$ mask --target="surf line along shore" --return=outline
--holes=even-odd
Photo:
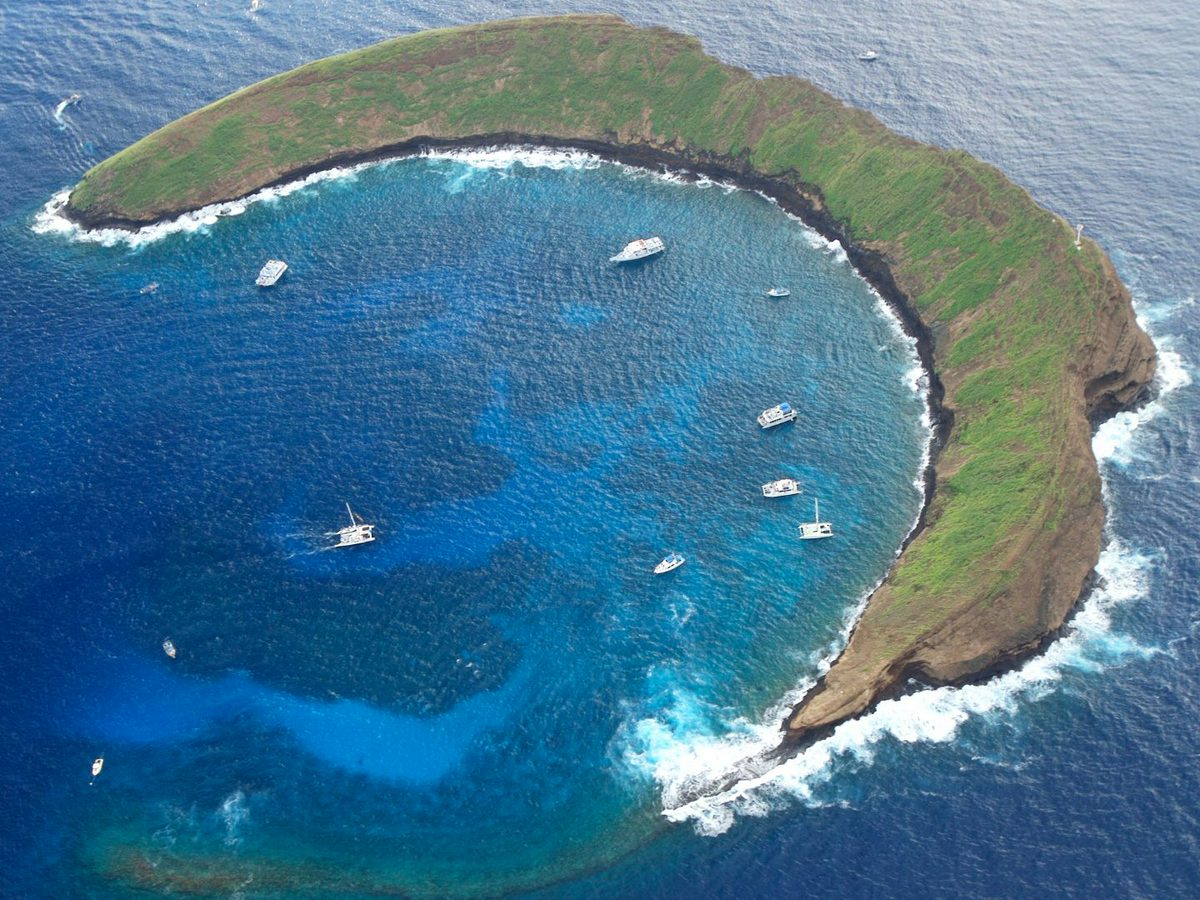
[[[696,39],[659,28],[637,28],[612,15],[577,15],[510,20],[413,34],[312,63],[246,88],[161,128],[85,173],[61,212],[82,227],[137,228],[331,168],[439,148],[523,144],[576,148],[638,166],[684,170],[760,191],[845,248],[851,261],[900,316],[929,375],[935,437],[922,514],[887,577],[870,599],[839,658],[782,723],[781,753],[794,752],[915,681],[927,685],[959,684],[987,676],[1036,652],[1061,627],[1085,590],[1099,556],[1105,512],[1090,437],[1095,422],[1144,400],[1156,368],[1156,349],[1134,319],[1131,300],[1105,253],[1090,239],[1075,247],[1075,231],[994,168],[961,151],[938,149],[893,133],[874,118],[796,77],[760,78],[707,56]]]

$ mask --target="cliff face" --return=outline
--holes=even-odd
[[[696,40],[659,29],[636,29],[610,15],[516,20],[414,35],[314,63],[251,86],[169,125],[90,170],[72,193],[65,213],[87,226],[149,223],[333,165],[413,152],[426,146],[523,142],[575,146],[646,166],[668,164],[731,179],[767,193],[826,235],[844,242],[852,260],[903,317],[930,372],[939,439],[922,524],[860,620],[843,655],[785,722],[785,743],[792,747],[867,709],[912,678],[936,684],[976,678],[1034,650],[1060,627],[1079,597],[1098,558],[1104,516],[1089,424],[1140,399],[1155,371],[1155,349],[1134,320],[1129,298],[1102,251],[1090,240],[1075,248],[1073,231],[994,169],[963,153],[919,145],[798,78],[756,78],[706,56]]]

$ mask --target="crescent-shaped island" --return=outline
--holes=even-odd
[[[171,123],[89,170],[71,193],[62,213],[83,227],[141,227],[335,166],[416,153],[431,147],[525,144],[577,148],[648,168],[667,166],[761,190],[828,238],[841,241],[853,263],[899,314],[928,371],[935,435],[922,516],[883,584],[873,593],[841,656],[784,721],[781,752],[791,753],[909,685],[962,683],[987,676],[1035,652],[1057,633],[1088,586],[1101,546],[1105,513],[1091,435],[1093,423],[1144,399],[1156,369],[1155,347],[1135,321],[1130,298],[1105,253],[996,170],[964,152],[931,147],[893,133],[870,114],[847,106],[799,77],[759,77],[706,56],[698,40],[658,28],[640,29],[610,15],[522,19],[419,33],[312,63],[253,85]]]

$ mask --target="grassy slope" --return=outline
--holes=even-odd
[[[254,85],[165,127],[89,171],[72,195],[71,206],[82,214],[146,219],[236,196],[330,157],[429,136],[446,138],[508,132],[658,146],[690,158],[728,157],[799,187],[822,203],[855,242],[882,253],[902,289],[939,336],[936,360],[957,425],[938,466],[939,482],[927,529],[909,546],[888,584],[873,601],[845,657],[833,671],[828,715],[850,708],[890,664],[922,655],[929,646],[959,640],[961,662],[977,651],[981,636],[951,631],[968,614],[996,629],[995,642],[1016,641],[1030,629],[1029,591],[1046,591],[1024,572],[1064,542],[1099,541],[1098,488],[1088,445],[1079,361],[1094,351],[1092,335],[1117,314],[1111,297],[1121,296],[1101,251],[1089,242],[1077,252],[1066,224],[1039,208],[996,170],[960,152],[944,152],[894,135],[865,112],[851,109],[799,79],[757,79],[704,55],[698,41],[658,30],[639,30],[610,17],[563,17],[421,33],[314,63]],[[1093,559],[1065,573],[1073,600]],[[948,673],[956,649],[941,647]],[[1082,523],[1095,534],[1074,536]]]

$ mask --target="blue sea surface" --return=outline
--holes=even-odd
[[[531,893],[547,896],[862,896],[1193,895],[1200,884],[1197,645],[1195,307],[1200,182],[1191,151],[1200,141],[1200,28],[1185,4],[857,4],[614,4],[631,21],[694,32],[716,56],[759,73],[803,75],[910,136],[979,154],[1100,242],[1112,256],[1163,356],[1158,400],[1102,427],[1094,442],[1106,477],[1111,532],[1095,589],[1065,636],[1021,670],[969,688],[925,692],[891,702],[781,767],[762,762],[788,699],[817,675],[913,522],[926,429],[912,348],[842,254],[755,194],[629,170],[575,154],[510,149],[404,160],[357,170],[154,239],[100,243],[41,229],[43,206],[92,164],[195,106],[309,59],[422,28],[587,5],[266,2],[136,5],[28,3],[0,11],[0,322],[0,579],[4,624],[0,855],[5,897],[110,897],[166,893],[244,897]],[[374,545],[329,552],[347,501],[378,529]],[[622,268],[606,261],[627,239],[652,233],[668,243],[662,257]],[[806,546],[794,537],[817,497],[838,538]],[[784,399],[803,410],[799,423],[762,432],[754,414]],[[274,255],[292,266],[273,290],[254,288],[256,269]],[[757,485],[790,474],[804,495],[767,502]],[[689,563],[659,579],[649,569],[671,549]],[[762,296],[774,284],[792,288],[788,301]]]

